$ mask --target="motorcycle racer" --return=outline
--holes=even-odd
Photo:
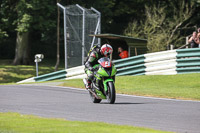
[[[85,63],[85,72],[87,75],[87,80],[86,89],[91,89],[91,81],[93,80],[94,76],[95,69],[92,67],[97,64],[98,64],[98,60],[102,57],[108,57],[112,54],[113,50],[112,46],[108,44],[105,44],[101,47],[96,46],[92,48],[91,47],[90,53],[89,51],[88,56]],[[96,85],[98,86],[98,81],[96,81]]]

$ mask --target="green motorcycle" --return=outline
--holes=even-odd
[[[88,89],[91,99],[93,103],[99,103],[103,100],[101,99],[107,99],[108,103],[112,104],[115,103],[116,95],[114,81],[115,83],[115,77],[117,70],[114,65],[109,58],[105,57],[101,58],[98,61],[99,64],[95,65],[93,68],[97,70],[94,73],[94,78],[92,82],[91,87],[93,89]],[[84,84],[88,83],[87,82],[86,79],[83,79]],[[98,84],[98,88],[97,86],[96,84]],[[96,83],[97,82],[99,83]]]

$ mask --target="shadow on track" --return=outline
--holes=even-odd
[[[130,104],[147,104],[145,103],[136,103],[126,102],[123,102],[119,103],[114,103],[117,104],[123,104],[121,105],[125,104],[123,105]]]
[[[111,105],[126,105],[135,104],[133,105],[140,104],[147,104],[145,103],[138,103],[126,102],[117,102],[119,103],[115,103]],[[102,104],[108,104],[110,103],[104,102],[99,103]]]

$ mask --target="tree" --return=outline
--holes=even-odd
[[[20,0],[17,4],[16,10],[18,17],[17,22],[16,20],[17,26],[17,34],[16,45],[15,58],[13,62],[14,65],[25,64],[27,64],[26,65],[30,63],[29,56],[29,37],[30,31],[29,33],[30,24],[32,20],[32,16],[31,15],[27,13],[27,10],[31,8],[31,5],[27,4],[25,0]]]
[[[99,0],[93,1],[95,0],[81,0],[83,1],[78,0],[74,0],[70,3],[73,4],[77,4],[77,3],[82,6],[88,8],[93,7],[96,9],[101,12],[101,16],[102,22],[101,20],[102,33],[106,33],[123,34],[122,32],[129,22],[134,19],[141,19],[143,18],[144,10],[144,3],[149,3],[149,1],[143,0]]]
[[[8,37],[8,36],[7,32],[2,30],[1,28],[0,31],[0,39],[5,38],[3,37]]]
[[[56,11],[57,7],[56,4],[56,0],[30,0],[32,1],[24,0],[0,0],[0,34],[1,38],[0,43],[4,44],[0,46],[3,47],[9,43],[9,46],[12,45],[9,49],[10,54],[12,51],[12,55],[8,58],[15,58],[15,64],[22,64],[24,63],[29,64],[30,60],[29,58],[33,57],[33,55],[39,52],[45,54],[45,58],[47,57],[51,58],[55,57],[56,53],[56,25],[56,20],[57,16]],[[93,7],[102,13],[102,22],[101,20],[102,33],[118,33],[122,34],[123,29],[132,18],[136,18],[140,16],[140,9],[143,9],[143,4],[142,4],[145,0],[136,1],[132,0],[123,0],[125,1],[117,0],[103,0],[99,1],[89,0],[66,0],[61,3],[63,5],[78,4],[84,7],[88,8]],[[26,41],[23,45],[27,46],[27,50],[23,46],[21,51],[20,48],[21,44],[25,38],[27,38]],[[60,35],[61,39],[63,39],[62,31],[61,29]],[[2,47],[0,50],[1,55],[6,58],[2,53]],[[60,58],[62,58],[62,54],[60,53]],[[29,51],[25,55],[25,51]],[[60,41],[61,45],[64,42]],[[15,50],[13,49],[16,44]],[[6,40],[3,43],[2,40]],[[15,51],[15,56],[13,51]],[[63,51],[59,51],[62,53]],[[23,56],[27,55],[27,57]]]
[[[0,10],[1,8],[0,13],[0,19],[1,17],[0,22],[1,20],[0,27],[0,41],[3,39],[8,37],[9,36],[8,34],[8,30],[9,28],[13,28],[14,27],[10,27],[10,23],[11,23],[13,22],[9,20],[13,17],[14,17],[11,12],[13,11],[13,5],[11,5],[16,3],[10,3],[10,2],[6,0],[2,0],[1,2],[0,0],[0,8],[1,6]]]
[[[182,9],[180,5],[182,1],[178,0],[158,0],[156,1],[150,0],[97,0],[99,1],[90,0],[65,0],[60,4],[64,5],[77,4],[87,8],[93,7],[101,12],[102,18],[101,25],[102,29],[102,33],[124,34],[121,32],[128,26],[128,22],[132,22],[132,27],[129,23],[129,31],[127,27],[126,34],[130,34],[135,36],[133,31],[137,31],[138,37],[148,38],[148,43],[149,51],[154,51],[165,50],[168,44],[175,44],[177,46],[182,43],[181,37],[189,27],[197,26],[199,23],[200,14],[196,7],[192,8],[191,4],[193,0],[183,0],[184,4]],[[25,63],[28,64],[30,59],[34,54],[41,53],[45,54],[45,58],[56,58],[60,53],[60,58],[62,58],[62,51],[56,55],[56,45],[59,49],[56,39],[57,22],[56,22],[58,10],[57,12],[56,0],[30,0],[32,1],[24,0],[0,0],[0,58],[14,58],[14,51],[16,51],[15,60],[16,64],[21,64]],[[186,15],[192,10],[186,10],[190,8],[194,9],[196,15],[192,14],[192,18],[186,18]],[[62,29],[60,32],[60,40],[64,39]],[[175,15],[180,21],[176,21]],[[16,44],[16,50],[13,49]],[[61,45],[64,41],[60,41]],[[180,11],[180,13],[174,11]],[[164,44],[161,47],[160,44]]]
[[[189,26],[190,22],[188,21],[192,16],[194,12],[195,8],[195,3],[191,1],[190,2],[180,1],[168,1],[168,5],[167,5],[163,3],[153,4],[150,8],[149,6],[145,6],[145,14],[146,18],[145,21],[138,21],[140,22],[135,21],[131,22],[125,31],[125,34],[130,36],[141,37],[148,39],[147,47],[148,47],[149,52],[153,52],[165,50],[170,44],[174,44],[176,47],[182,43],[183,43],[183,36],[181,36],[181,30]],[[174,9],[169,11],[168,9]]]
[[[42,0],[44,1],[36,0],[29,1],[23,0],[18,0],[16,8],[16,12],[18,16],[17,20],[15,20],[15,22],[17,26],[16,31],[17,29],[16,49],[15,58],[13,62],[13,64],[17,65],[20,64],[30,64],[30,41],[32,37],[32,36],[35,32],[40,31],[40,35],[44,41],[46,38],[50,38],[48,33],[51,28],[55,28],[55,21],[50,19],[50,18],[55,11],[56,7],[55,4],[57,3],[47,0]]]

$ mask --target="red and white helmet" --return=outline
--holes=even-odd
[[[104,44],[101,48],[101,54],[105,56],[106,57],[108,57],[111,53],[112,55],[113,50],[112,46],[108,44]]]

